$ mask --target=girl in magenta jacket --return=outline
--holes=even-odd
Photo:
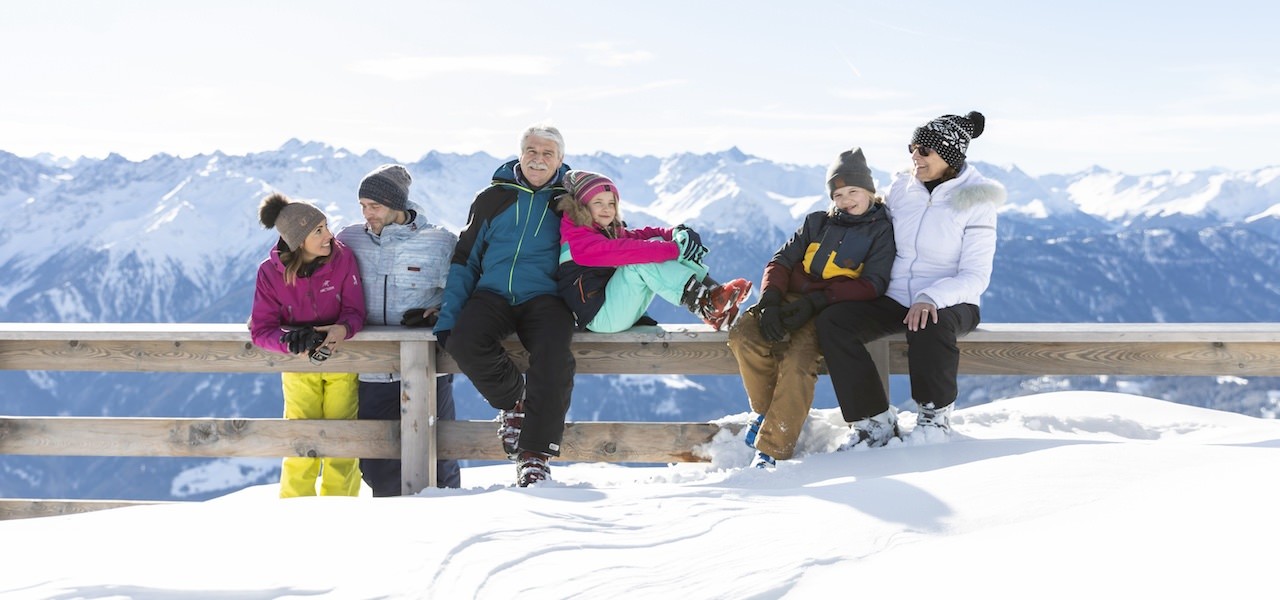
[[[365,320],[366,308],[355,256],[328,231],[326,215],[308,203],[290,201],[284,194],[272,193],[259,205],[259,218],[264,227],[277,229],[281,238],[258,269],[250,326],[254,345],[277,353],[309,355],[313,364],[321,364],[341,342],[359,332]],[[357,415],[357,375],[353,373],[281,373],[286,419],[355,419]],[[280,497],[316,496],[316,480],[321,479],[320,495],[357,496],[361,479],[357,458],[321,458],[293,457],[283,459]]]
[[[655,296],[687,308],[717,330],[731,323],[738,313],[738,304],[745,300],[752,284],[743,278],[720,285],[711,280],[702,261],[707,251],[696,232],[682,225],[673,229],[653,227],[627,229],[620,216],[617,186],[607,177],[593,172],[570,170],[563,179],[569,194],[561,197],[557,208],[562,212],[560,265],[557,274],[560,293],[575,315],[579,328],[604,333],[623,331],[647,319],[644,314]]]

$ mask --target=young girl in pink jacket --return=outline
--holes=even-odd
[[[703,259],[707,251],[696,232],[682,225],[673,229],[653,227],[627,229],[620,216],[618,188],[607,176],[587,171],[570,170],[564,180],[568,194],[561,197],[557,209],[562,212],[560,264],[557,273],[560,294],[574,313],[580,329],[603,333],[618,332],[646,322],[645,312],[656,296],[688,309],[717,330],[729,326],[738,314],[738,306],[749,294],[752,283],[742,278],[719,285],[709,278]]]

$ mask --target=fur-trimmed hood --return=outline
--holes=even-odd
[[[990,203],[997,207],[1003,204],[1007,199],[1007,191],[1002,184],[986,177],[978,172],[972,165],[965,165],[964,170],[956,177],[939,185],[939,189],[950,187],[959,187],[943,196],[955,211],[963,211],[984,203]],[[897,172],[895,178],[905,181],[914,181],[914,175],[910,169]]]
[[[991,203],[998,207],[1007,200],[1007,191],[1000,183],[985,179],[981,182],[963,187],[955,191],[951,196],[951,204],[957,210],[963,211],[983,203]]]

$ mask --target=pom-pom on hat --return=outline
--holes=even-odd
[[[305,202],[292,201],[283,194],[276,192],[266,197],[261,203],[259,209],[260,222],[266,229],[275,228],[291,251],[297,251],[311,232],[328,220],[319,209]]]
[[[829,196],[837,189],[848,186],[856,186],[874,194],[875,190],[874,181],[861,147],[855,147],[841,153],[828,169],[827,176],[827,184]]]
[[[914,132],[910,144],[924,146],[936,151],[949,165],[959,171],[964,165],[968,146],[971,140],[980,136],[985,129],[985,118],[981,113],[973,111],[962,117],[955,115],[945,115],[932,120],[917,128]]]
[[[616,198],[620,196],[616,184],[610,179],[602,174],[580,170],[570,170],[565,174],[564,183],[567,191],[573,195],[578,201],[584,205],[588,204],[596,195],[606,191],[613,192]]]
[[[396,164],[386,164],[375,169],[366,175],[359,185],[358,199],[368,199],[379,203],[393,210],[402,211],[407,210],[408,193],[412,178],[403,166]]]

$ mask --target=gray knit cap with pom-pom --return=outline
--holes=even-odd
[[[275,228],[291,251],[297,251],[311,232],[328,220],[319,209],[305,202],[293,201],[283,194],[276,192],[266,197],[261,203],[259,209],[259,219],[264,228]]]

